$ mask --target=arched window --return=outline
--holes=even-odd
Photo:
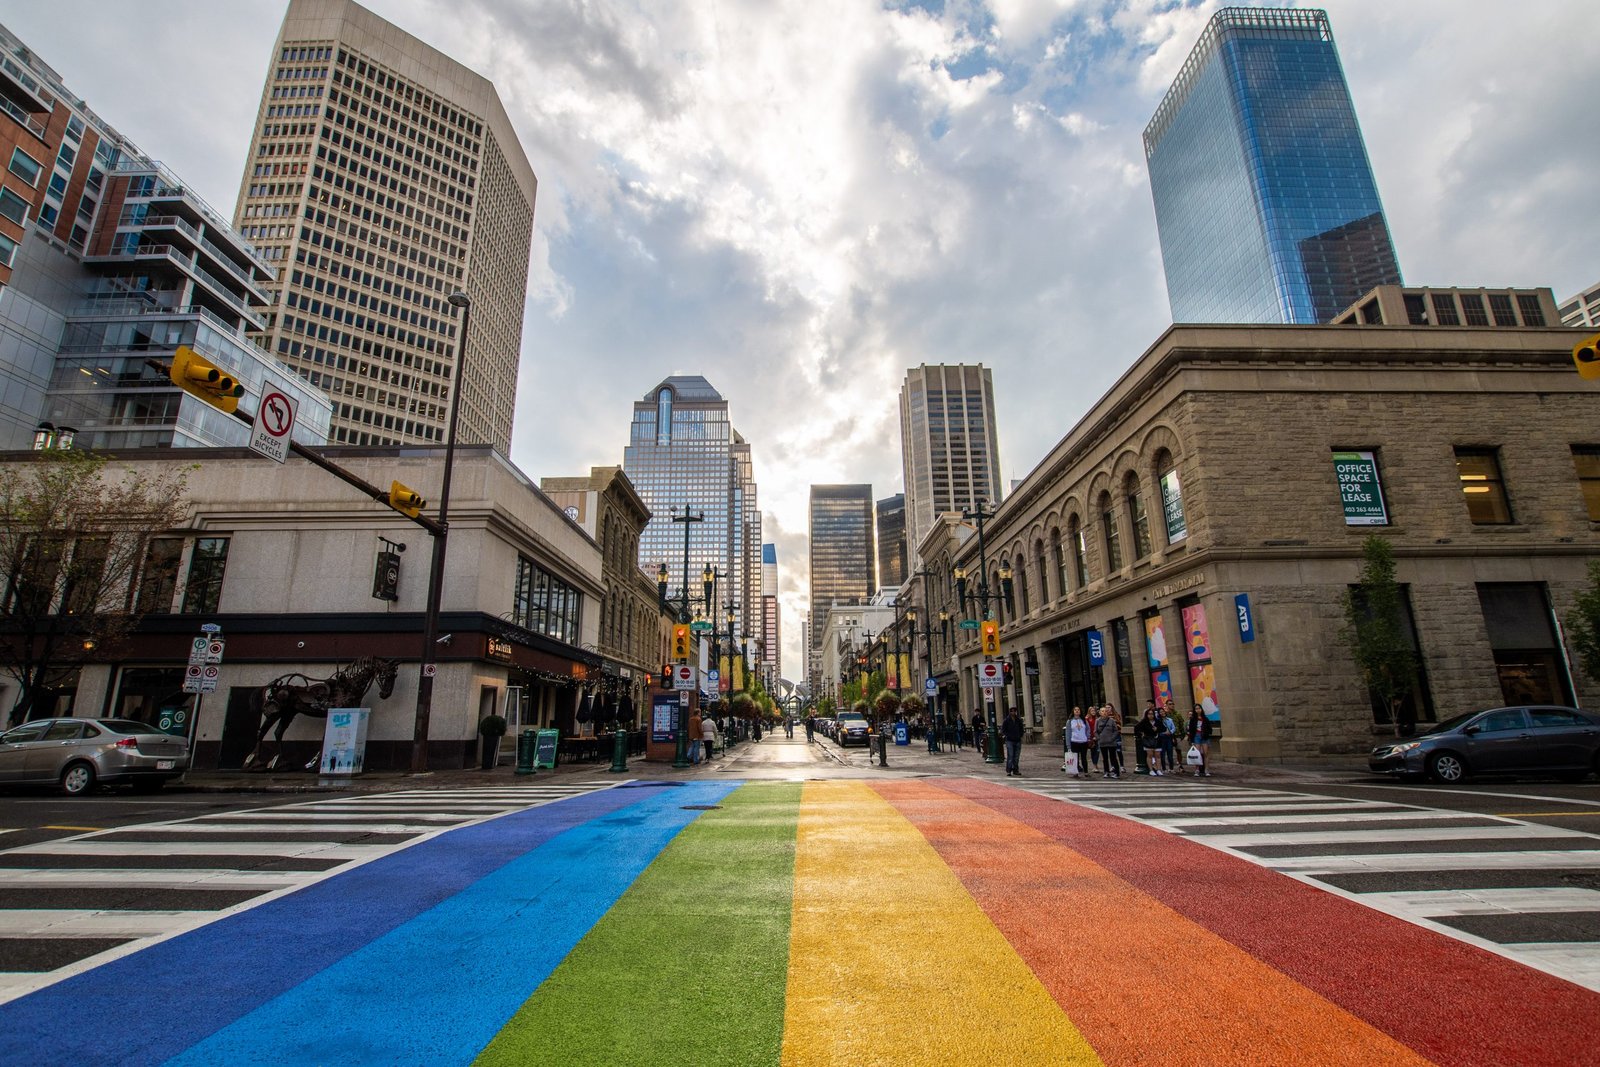
[[[1058,575],[1059,593],[1064,598],[1072,587],[1062,543],[1060,528],[1052,528],[1050,536],[1056,571]]]
[[[1028,615],[1031,610],[1026,568],[1021,556],[1019,555],[1014,570],[1014,584],[1020,607],[1019,617]]]
[[[1068,534],[1073,558],[1075,586],[1080,589],[1086,586],[1089,581],[1088,557],[1086,535],[1076,514],[1069,519]]]
[[[1099,509],[1106,555],[1107,573],[1114,574],[1122,569],[1123,562],[1120,541],[1120,531],[1112,496],[1109,492],[1102,492],[1099,501]]]
[[[1187,538],[1187,527],[1180,481],[1173,456],[1165,449],[1157,454],[1155,465],[1168,544],[1174,544]]]
[[[1035,570],[1038,575],[1040,607],[1049,604],[1051,600],[1049,588],[1047,562],[1043,540],[1036,539],[1034,544]]]
[[[1124,481],[1124,492],[1133,535],[1134,558],[1138,560],[1148,557],[1152,550],[1148,515],[1136,473],[1129,472]]]

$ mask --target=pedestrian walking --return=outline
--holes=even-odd
[[[1159,742],[1161,730],[1160,720],[1153,703],[1144,710],[1135,727],[1136,743],[1141,749],[1145,759],[1145,771],[1151,776],[1162,776],[1159,766]]]
[[[1099,750],[1103,777],[1120,779],[1121,765],[1121,745],[1122,741],[1121,724],[1109,704],[1101,709],[1101,715],[1097,721],[1095,735],[1097,746]]]
[[[691,764],[697,764],[701,762],[702,736],[702,728],[703,720],[699,710],[693,710],[688,723],[688,759]]]
[[[1187,737],[1190,747],[1198,751],[1199,761],[1195,771],[1196,776],[1211,776],[1208,768],[1209,742],[1213,732],[1212,724],[1205,714],[1200,704],[1196,703],[1189,719],[1187,729]]]
[[[1160,735],[1161,767],[1163,774],[1182,773],[1182,769],[1178,764],[1175,753],[1180,727],[1173,703],[1168,701],[1160,719],[1162,729]]]
[[[1019,712],[1013,708],[1000,728],[1005,747],[1005,767],[1008,776],[1020,776],[1020,753],[1024,731],[1024,727]]]
[[[1100,711],[1099,707],[1091,705],[1086,712],[1085,716],[1088,736],[1088,749],[1090,766],[1083,768],[1086,774],[1091,770],[1100,770],[1099,750],[1096,738],[1096,732]]]
[[[975,748],[982,750],[984,745],[986,729],[983,713],[981,709],[975,709],[972,716],[972,723]]]
[[[806,739],[808,744],[814,743],[814,739],[816,723],[814,714],[808,714],[805,723],[805,727]]]
[[[1067,727],[1067,734],[1070,750],[1076,758],[1075,777],[1085,777],[1088,773],[1088,756],[1091,745],[1091,726],[1080,707],[1073,707],[1073,716]]]
[[[701,725],[701,740],[704,750],[703,759],[710,760],[714,754],[718,733],[715,718],[705,717]]]

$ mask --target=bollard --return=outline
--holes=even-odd
[[[536,755],[536,731],[530,728],[523,730],[518,737],[516,749],[517,762],[515,771],[515,775],[519,776],[532,775],[536,773],[534,764]]]
[[[614,734],[613,756],[610,771],[620,773],[627,771],[628,734],[625,730],[618,728]]]
[[[880,766],[887,767],[888,734],[885,730],[881,729],[877,732],[876,737],[879,761]]]

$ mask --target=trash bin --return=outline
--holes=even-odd
[[[518,736],[516,750],[517,759],[515,773],[519,776],[535,774],[535,762],[537,743],[537,732],[531,728],[526,728]]]

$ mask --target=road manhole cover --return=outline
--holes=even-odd
[[[699,811],[720,810],[721,805],[683,805],[680,810],[694,810]]]

